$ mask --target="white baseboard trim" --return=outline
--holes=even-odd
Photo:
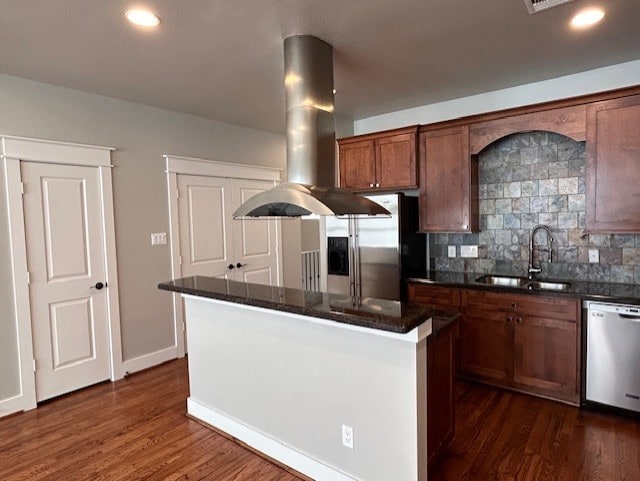
[[[208,407],[189,397],[187,401],[187,410],[188,414],[226,433],[271,458],[286,465],[302,474],[318,481],[357,481],[357,480],[285,445]]]
[[[124,361],[122,367],[125,374],[129,374],[149,368],[170,360],[177,358],[177,346],[172,346],[172,347],[153,352],[148,354]]]

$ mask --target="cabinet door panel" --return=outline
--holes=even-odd
[[[578,342],[577,323],[533,317],[517,318],[514,330],[514,382],[525,386],[552,391],[556,393],[578,394]]]
[[[640,95],[596,103],[589,106],[587,112],[587,162],[586,177],[587,185],[586,200],[586,226],[588,231],[612,233],[619,232],[640,232]]]
[[[495,310],[475,309],[466,309],[460,325],[460,367],[462,373],[504,383],[510,380],[512,373],[512,327],[508,322],[509,314]]]
[[[376,147],[376,187],[381,189],[388,188],[417,188],[416,147],[416,136],[413,132],[412,134],[402,134],[376,139],[375,143]]]
[[[340,185],[343,189],[357,190],[370,190],[374,188],[375,182],[375,142],[370,140],[340,144],[339,149]]]
[[[420,186],[421,230],[431,232],[466,232],[477,229],[478,215],[477,161],[469,156],[469,126],[456,127],[423,132],[420,138],[420,156],[421,160],[420,173]]]

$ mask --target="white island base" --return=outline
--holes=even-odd
[[[427,404],[426,381],[427,337],[431,331],[431,320],[425,322],[405,335],[291,313],[189,295],[185,295],[190,385],[190,395],[187,406],[189,415],[224,432],[266,455],[313,479],[320,481],[427,481]],[[343,424],[353,428],[353,449],[343,446],[342,437]]]

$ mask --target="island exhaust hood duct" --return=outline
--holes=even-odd
[[[296,217],[313,214],[324,215],[391,215],[385,208],[370,200],[334,186],[335,178],[335,133],[333,111],[333,51],[332,46],[317,38],[307,35],[287,37],[284,41],[286,116],[287,173],[288,181],[262,193],[257,194],[241,205],[233,214],[234,218],[259,217]]]

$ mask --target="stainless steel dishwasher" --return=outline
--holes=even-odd
[[[585,400],[640,412],[640,306],[584,301],[587,314],[586,327],[586,385]]]

